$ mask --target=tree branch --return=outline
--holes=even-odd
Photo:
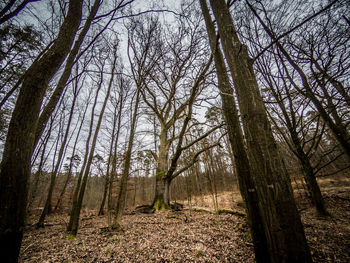
[[[216,146],[221,146],[219,142],[216,143],[211,145],[210,145],[197,152],[194,156],[191,163],[181,169],[173,174],[171,177],[171,179],[173,179],[175,178],[183,172],[192,167],[198,160],[199,159],[197,159],[200,154]]]
[[[337,2],[340,0],[335,0],[329,4],[314,14],[307,18],[299,24],[295,26],[289,30],[277,37],[266,47],[261,51],[260,51],[258,55],[253,58],[253,62],[254,61],[257,59],[266,51],[273,45],[282,38],[286,36],[300,27],[311,20],[331,7]],[[249,2],[250,1],[246,0],[246,2],[249,7],[252,11],[252,12],[256,13],[255,9],[253,7]]]

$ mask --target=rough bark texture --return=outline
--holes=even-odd
[[[155,195],[152,206],[157,210],[161,210],[170,209],[169,190],[169,183],[165,177],[167,173],[168,169],[168,160],[169,150],[170,144],[167,137],[167,129],[162,126],[160,135],[159,148],[158,147],[159,153],[157,158],[156,175],[156,182]]]
[[[249,225],[253,240],[256,262],[269,262],[269,253],[267,241],[263,227],[263,222],[261,214],[259,210],[257,193],[256,192],[251,173],[250,165],[246,151],[235,101],[233,94],[233,90],[230,83],[221,49],[217,44],[217,38],[214,26],[211,19],[206,2],[205,0],[200,0],[203,15],[206,23],[211,49],[214,55],[214,60],[216,68],[218,80],[218,85],[222,101],[222,106],[229,139],[236,164],[238,182],[241,194],[246,204]]]
[[[285,169],[284,163],[280,156],[272,134],[271,128],[259,90],[253,69],[253,65],[248,53],[247,47],[240,42],[236,33],[231,16],[224,0],[210,0],[212,9],[217,21],[224,51],[232,76],[238,97],[248,149],[248,155],[252,170],[254,182],[256,187],[251,191],[256,191],[259,201],[259,209],[263,218],[263,223],[266,237],[268,242],[271,262],[312,262],[311,256],[301,221],[295,203],[289,177]]]
[[[10,123],[4,150],[3,159],[1,164],[0,181],[0,251],[2,258],[6,258],[8,262],[17,262],[22,237],[26,211],[28,178],[30,174],[30,161],[33,150],[34,140],[34,136],[41,104],[44,95],[48,84],[50,80],[63,62],[72,44],[81,19],[82,1],[74,0],[69,1],[69,9],[66,17],[61,27],[58,35],[52,46],[42,57],[31,65],[25,74],[22,85]]]

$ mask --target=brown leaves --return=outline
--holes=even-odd
[[[240,226],[245,225],[244,219],[231,215],[215,215],[204,213],[195,213],[191,218],[183,212],[166,211],[150,215],[141,214],[124,216],[122,222],[125,232],[114,232],[98,231],[99,227],[105,226],[106,218],[94,217],[89,220],[81,220],[81,228],[77,238],[68,240],[65,231],[65,225],[52,224],[53,226],[38,230],[30,229],[26,232],[22,248],[21,262],[153,262],[254,262],[254,257],[252,247],[246,244],[248,228]],[[37,243],[30,246],[32,236],[36,236]],[[50,222],[58,220],[59,216],[49,217]],[[190,219],[185,223],[186,216]]]
[[[80,228],[77,238],[68,239],[65,231],[67,215],[55,215],[47,217],[50,226],[37,230],[32,226],[26,230],[22,246],[21,257],[21,262],[248,262],[254,262],[254,254],[250,235],[245,218],[239,216],[228,214],[215,215],[203,212],[196,212],[190,217],[187,210],[179,212],[168,211],[152,214],[132,214],[124,216],[121,223],[126,232],[116,232],[102,231],[101,229],[106,226],[107,218],[88,215],[83,216],[80,224]],[[350,190],[336,192],[324,192],[325,199],[332,217],[317,217],[312,207],[305,208],[302,213],[302,218],[309,245],[315,262],[348,262],[350,247],[350,202],[346,200],[350,195]]]

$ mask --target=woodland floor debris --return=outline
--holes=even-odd
[[[123,217],[122,222],[125,232],[110,232],[101,230],[106,226],[107,217],[99,217],[91,213],[85,213],[82,217],[79,233],[76,238],[69,237],[65,232],[68,216],[56,214],[47,218],[48,227],[36,230],[32,225],[36,218],[30,218],[25,233],[22,245],[20,262],[161,262],[254,262],[254,256],[252,244],[245,217],[228,214],[222,214],[216,215],[203,212],[196,212],[189,216],[189,210],[183,211],[172,211],[158,212],[154,214],[128,214]],[[350,189],[331,188],[323,192],[331,217],[318,217],[306,200],[298,200],[299,205],[304,207],[301,212],[302,219],[310,248],[315,262],[350,262],[350,200]]]

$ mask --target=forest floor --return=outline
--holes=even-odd
[[[229,214],[223,214],[217,215],[203,211],[193,211],[190,217],[188,208],[182,211],[168,211],[151,214],[135,214],[129,213],[123,217],[122,224],[126,232],[109,232],[104,230],[107,224],[107,217],[97,217],[95,211],[84,211],[81,216],[80,228],[77,238],[70,238],[65,231],[68,220],[68,215],[56,214],[50,215],[47,219],[45,229],[35,229],[34,224],[37,218],[33,217],[29,218],[22,245],[20,262],[245,262],[243,263],[254,262],[254,254],[251,240],[245,217]],[[330,187],[322,191],[331,217],[318,217],[314,210],[302,196],[296,196],[309,245],[315,262],[350,262],[350,186]],[[231,207],[237,211],[242,211],[241,206]]]

